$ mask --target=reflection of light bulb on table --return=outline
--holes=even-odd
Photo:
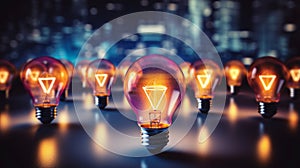
[[[5,98],[7,99],[9,96],[9,90],[10,92],[12,82],[16,74],[16,69],[14,65],[9,62],[5,60],[0,60],[0,94],[1,92],[5,93]]]
[[[248,73],[247,77],[249,85],[251,86],[254,91],[256,95],[256,100],[259,102],[258,111],[264,118],[270,118],[277,113],[277,104],[280,99],[280,91],[289,75],[287,70],[283,63],[277,59],[272,57],[263,57],[255,60],[250,67]]]
[[[300,88],[300,57],[294,57],[290,59],[286,62],[286,67],[287,67],[290,74],[290,76],[288,80],[287,81],[287,88],[289,88],[290,92],[290,97],[293,98],[297,98],[296,94],[297,92]]]
[[[200,61],[200,60],[195,62],[192,64],[191,73],[190,71],[193,81],[193,86],[195,93],[195,97],[197,98],[198,104],[198,109],[203,113],[208,113],[210,109],[211,104],[211,100],[213,97],[213,92],[218,83],[220,83],[221,79],[221,74],[219,66],[214,62],[212,60],[208,60]]]
[[[104,109],[107,106],[109,97],[111,92],[111,86],[114,80],[115,71],[115,67],[110,61],[103,59],[97,59],[89,64],[89,65],[86,72],[87,80],[89,84],[93,90],[95,98],[95,103],[100,109]]]
[[[125,77],[124,86],[125,95],[131,107],[137,116],[138,124],[141,128],[142,144],[151,152],[159,152],[163,147],[167,145],[169,135],[168,128],[172,123],[174,114],[182,100],[185,90],[184,77],[178,65],[171,60],[163,56],[157,55],[151,55],[143,57],[138,60],[129,68]]]
[[[228,87],[229,85],[230,90],[230,94],[234,95],[235,94],[237,93],[237,87],[240,87],[242,84],[243,79],[247,72],[247,71],[243,63],[237,60],[234,60],[227,62],[224,68],[225,72],[226,80]]]
[[[39,57],[32,60],[25,64],[21,72],[20,76],[23,84],[30,94],[32,99],[32,102],[35,108],[36,112],[36,116],[42,123],[47,124],[51,122],[56,116],[57,111],[56,110],[59,103],[60,97],[67,85],[68,81],[68,73],[66,69],[62,63],[56,59],[46,56],[42,56],[44,57]]]

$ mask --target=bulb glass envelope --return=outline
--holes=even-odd
[[[290,76],[287,82],[287,87],[290,88],[296,89],[300,89],[300,57],[294,57],[286,61],[286,67],[287,67],[290,74]]]
[[[0,91],[9,90],[11,88],[11,84],[16,74],[16,69],[14,65],[9,62],[5,60],[0,60]]]
[[[224,68],[226,77],[227,85],[230,86],[241,86],[242,84],[243,78],[246,76],[247,72],[247,71],[244,65],[241,61],[236,60],[232,60],[226,63]]]

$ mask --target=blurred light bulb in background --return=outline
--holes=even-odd
[[[81,80],[82,84],[82,88],[86,88],[87,84],[86,73],[86,71],[89,65],[90,61],[86,60],[82,60],[78,62],[75,67],[75,70],[77,77],[78,75]]]
[[[9,62],[5,60],[0,60],[0,93],[1,93],[0,97],[1,99],[3,98],[8,99],[9,97],[9,92],[11,88],[12,82],[16,74],[16,69],[14,65]],[[3,93],[3,97],[2,95]]]
[[[173,120],[173,116],[182,101],[185,91],[184,77],[178,65],[171,60],[161,55],[149,55],[141,58],[134,62],[127,72],[125,77],[124,88],[125,95],[132,109],[136,115],[138,124],[141,129],[142,144],[151,152],[159,152],[168,142],[169,133],[168,129],[171,125]]]
[[[277,113],[277,105],[280,99],[280,92],[286,80],[290,76],[285,66],[282,62],[277,59],[273,57],[266,56],[266,57],[259,58],[254,61],[250,67],[247,76],[248,82],[250,86],[253,90],[256,96],[256,99],[258,103],[258,112],[265,118],[270,118]]]
[[[285,64],[290,74],[290,76],[288,80],[287,81],[287,88],[289,88],[290,94],[290,98],[297,98],[297,90],[299,90],[300,88],[300,57],[293,57],[288,60],[287,60],[286,64]]]
[[[115,72],[115,67],[110,61],[103,59],[97,59],[89,64],[86,73],[87,80],[89,84],[93,90],[93,93],[95,97],[95,103],[100,109],[104,109],[107,106],[109,98],[111,91],[111,86],[114,80]]]
[[[70,86],[72,86],[71,84],[73,75],[74,67],[74,66],[70,61],[63,59],[61,61],[64,65],[67,70],[69,78],[68,83],[66,88],[61,96],[61,100],[63,101],[69,99],[70,99],[70,95],[69,94],[71,90]]]
[[[180,67],[184,75],[185,79],[185,82],[187,86],[190,82],[191,78],[190,77],[190,73],[191,63],[187,62],[184,62],[180,64]]]
[[[243,78],[246,76],[247,72],[247,71],[244,65],[241,61],[236,60],[232,60],[226,63],[224,68],[225,72],[226,80],[228,86],[229,86],[231,96],[232,95],[237,94],[238,90],[237,90],[242,84]]]
[[[43,57],[38,57],[26,63],[21,71],[20,75],[22,82],[24,86],[28,91],[32,99],[32,102],[35,108],[36,112],[36,116],[42,123],[47,124],[51,123],[52,120],[56,117],[57,109],[61,95],[67,86],[69,77],[68,78],[68,73],[64,65],[58,60],[54,58],[47,56],[41,56]]]
[[[219,67],[216,63],[211,60],[198,60],[192,64],[190,73],[191,73],[192,82],[193,88],[195,92],[195,96],[198,102],[198,109],[203,113],[208,113],[210,109],[211,103],[213,96],[214,89],[216,88],[217,84],[219,84],[221,80],[222,74],[221,76],[221,71]]]

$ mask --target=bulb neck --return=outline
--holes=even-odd
[[[231,85],[229,87],[229,91],[230,95],[236,95],[239,91],[239,87]]]
[[[197,98],[198,104],[198,108],[200,112],[207,114],[209,111],[212,103],[211,102],[211,98],[204,99],[200,98]]]
[[[103,109],[107,106],[109,99],[108,101],[108,96],[95,96],[95,104],[99,109]]]
[[[298,90],[298,89],[291,88],[289,89],[290,91],[290,98],[295,99],[299,96],[298,93],[299,95]]]
[[[272,118],[277,112],[277,104],[276,102],[272,103],[268,103],[260,102],[258,104],[258,112],[263,116],[261,117],[269,119]]]
[[[36,118],[40,120],[43,124],[49,124],[56,118],[57,114],[57,106],[44,107],[40,107],[36,106],[35,108],[36,112]]]
[[[168,144],[169,140],[169,133],[168,128],[160,128],[156,129],[148,128],[141,127],[141,144],[147,148],[147,150],[153,154],[157,154],[158,153]]]

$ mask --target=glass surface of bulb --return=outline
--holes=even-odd
[[[127,72],[125,77],[124,88],[125,95],[132,109],[136,115],[138,124],[141,128],[142,134],[142,144],[151,148],[151,142],[150,137],[160,133],[165,138],[159,138],[161,143],[163,144],[168,142],[167,138],[168,134],[166,130],[172,123],[174,114],[180,104],[185,92],[184,76],[178,65],[171,60],[161,55],[149,55],[141,58],[134,62]]]
[[[61,100],[63,100],[68,99],[69,95],[69,90],[71,90],[70,88],[73,75],[74,67],[73,63],[67,60],[63,59],[61,61],[64,65],[67,70],[69,78],[68,83],[63,94],[62,93]]]
[[[226,63],[224,68],[225,72],[226,80],[228,87],[229,85],[230,90],[230,94],[236,94],[237,92],[236,88],[241,86],[242,84],[242,82],[247,73],[247,71],[244,65],[241,61],[237,60],[232,60]]]
[[[5,60],[0,60],[0,91],[5,93],[5,98],[8,98],[9,94],[9,90],[11,89],[12,82],[16,74],[16,69],[14,65],[9,62]]]
[[[184,62],[180,64],[180,67],[184,75],[186,84],[187,86],[189,84],[191,79],[190,76],[191,63],[187,62]]]
[[[78,75],[81,80],[83,89],[84,88],[88,87],[87,86],[86,71],[90,63],[90,61],[86,60],[82,60],[78,62],[75,67],[75,70],[77,77]]]
[[[58,60],[54,58],[47,56],[41,56],[43,57],[38,57],[26,63],[23,68],[20,75],[23,84],[30,94],[31,98],[32,98],[32,102],[36,110],[36,117],[44,123],[49,123],[55,118],[56,114],[56,108],[59,103],[60,97],[66,87],[68,83],[68,73],[64,65]]]
[[[300,57],[293,57],[286,61],[286,66],[290,74],[290,76],[287,81],[287,85],[286,83],[287,88],[289,88],[290,92],[290,97],[293,98],[297,98],[296,94],[300,88]]]
[[[110,61],[103,59],[97,59],[89,64],[86,73],[87,80],[89,84],[93,90],[93,93],[95,97],[95,102],[97,106],[101,109],[105,108],[108,102],[108,97],[110,96],[111,92],[111,87],[113,83],[115,75],[116,68],[115,67]]]
[[[206,113],[210,110],[211,102],[212,97],[213,99],[213,94],[214,90],[219,83],[220,83],[222,76],[222,74],[220,68],[214,61],[210,60],[198,60],[192,64],[192,67],[190,73],[191,73],[191,77],[193,81],[193,87],[195,92],[195,96],[198,102],[198,108],[201,112]]]
[[[277,104],[280,100],[280,92],[285,83],[286,79],[290,76],[284,64],[279,60],[273,57],[265,56],[267,57],[262,57],[255,60],[250,67],[248,71],[247,78],[248,82],[250,86],[253,90],[256,96],[256,99],[259,103],[259,113],[265,118],[270,118],[276,114],[277,108]]]

